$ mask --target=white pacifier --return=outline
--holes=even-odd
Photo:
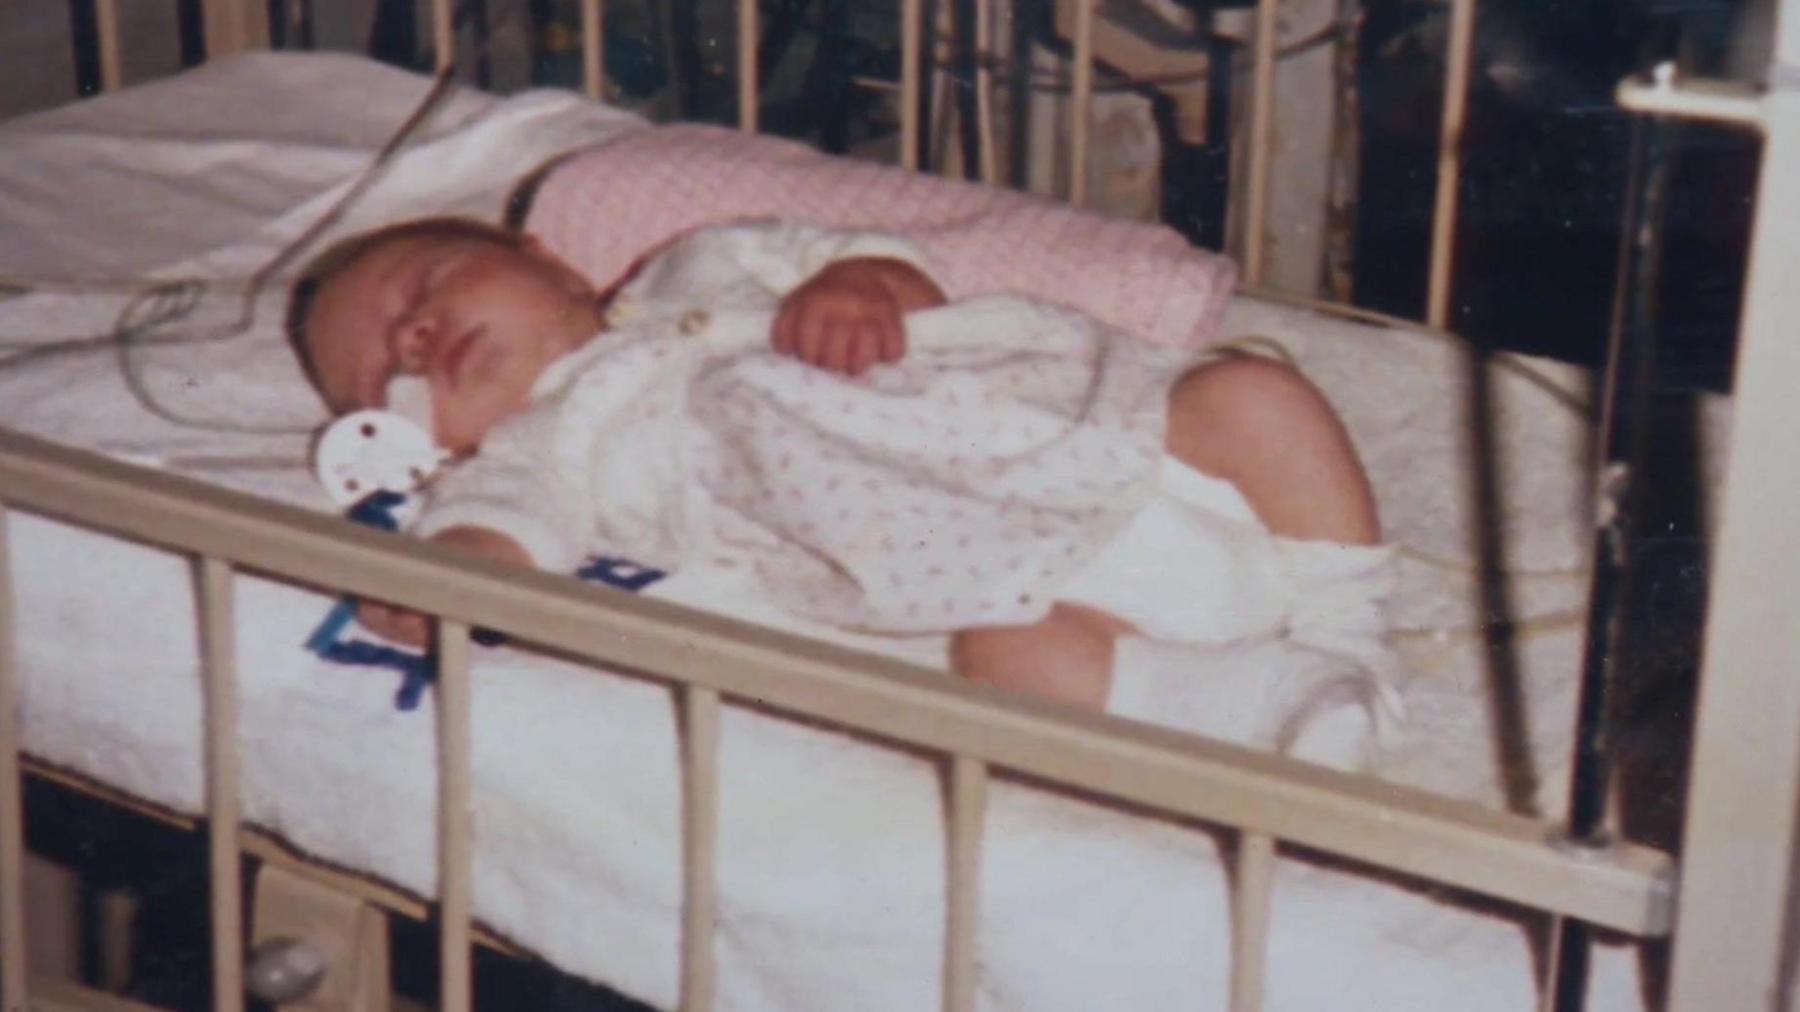
[[[314,448],[314,473],[334,502],[347,507],[378,491],[407,494],[426,482],[451,454],[436,445],[431,435],[432,415],[429,389],[423,377],[396,376],[387,389],[388,408],[359,410],[338,418],[324,429]]]

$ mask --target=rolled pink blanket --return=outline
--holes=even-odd
[[[750,219],[784,218],[833,227],[879,230],[918,244],[950,297],[1013,291],[1074,307],[1105,322],[1158,342],[1198,347],[1212,341],[1236,276],[1228,258],[1197,249],[1170,228],[1117,219],[1032,196],[818,153],[796,143],[713,127],[679,125],[641,130],[569,157],[547,174],[536,194],[524,228],[600,285],[621,277],[641,256],[693,228]]]

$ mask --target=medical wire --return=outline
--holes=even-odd
[[[108,333],[0,343],[0,372],[55,357],[112,349],[127,389],[145,410],[171,424],[217,432],[264,435],[309,435],[316,426],[254,425],[181,413],[160,402],[148,386],[133,352],[145,346],[170,347],[221,342],[246,335],[256,323],[258,301],[267,286],[358,204],[449,95],[456,69],[455,60],[447,60],[435,71],[429,88],[344,191],[327,209],[245,278],[178,277],[165,280],[91,278],[59,279],[0,275],[0,291],[10,296],[40,293],[102,294],[115,292],[132,294]],[[173,334],[159,333],[163,328],[191,317],[206,296],[237,292],[240,298],[236,319],[205,329]],[[476,6],[468,0],[463,0],[452,15],[453,28],[460,29]],[[521,7],[515,2],[502,11],[502,18],[514,15]],[[485,41],[477,49],[478,57],[490,44]]]

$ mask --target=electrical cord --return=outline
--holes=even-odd
[[[256,325],[258,300],[276,279],[358,204],[441,105],[450,92],[456,64],[446,61],[435,73],[425,93],[339,197],[294,238],[286,243],[246,277],[180,277],[163,280],[96,278],[36,278],[0,274],[0,292],[11,298],[29,294],[130,294],[108,333],[19,341],[0,341],[0,372],[59,357],[111,350],[129,392],[146,411],[171,424],[217,432],[269,435],[309,434],[312,427],[252,425],[180,412],[159,401],[145,380],[139,350],[217,343],[243,336]],[[234,294],[239,299],[235,318],[213,326],[172,332],[168,329],[191,318],[208,297]],[[472,0],[461,0],[452,16],[453,30],[459,30],[480,6]],[[522,5],[514,1],[501,16],[515,15]]]

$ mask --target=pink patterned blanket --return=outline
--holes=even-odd
[[[1109,324],[1162,343],[1199,347],[1212,341],[1236,275],[1231,260],[1193,247],[1171,229],[1084,212],[1041,198],[817,153],[796,143],[714,127],[679,125],[641,130],[571,156],[548,173],[536,193],[524,228],[599,284],[619,278],[641,257],[695,227],[761,218],[784,218],[835,227],[872,229],[894,234],[920,245],[950,297],[1011,291],[1074,307]]]

